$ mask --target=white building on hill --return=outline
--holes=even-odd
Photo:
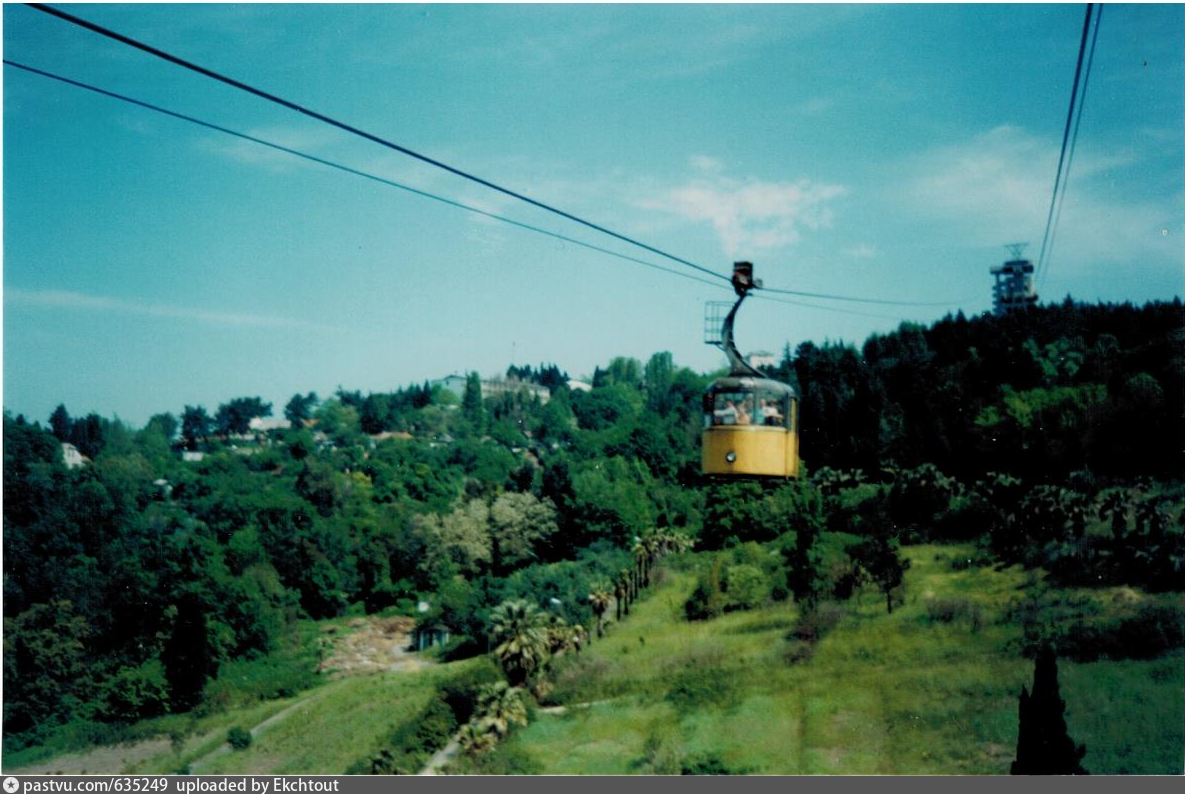
[[[480,380],[482,399],[488,399],[506,393],[522,392],[539,399],[542,404],[546,404],[550,398],[550,391],[545,387],[538,384],[526,381],[503,379],[486,380]],[[440,386],[455,394],[458,398],[463,400],[467,379],[465,375],[453,374],[431,382],[432,386]]]
[[[61,443],[62,456],[65,464],[68,469],[81,468],[88,460],[72,443]]]

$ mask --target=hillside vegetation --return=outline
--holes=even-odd
[[[928,328],[906,324],[861,346],[801,343],[770,374],[795,385],[801,396],[803,479],[795,483],[709,482],[697,474],[701,397],[712,376],[677,367],[668,353],[613,360],[578,391],[557,366],[511,367],[507,376],[547,387],[548,401],[514,389],[485,400],[475,373],[460,398],[428,383],[385,393],[296,394],[284,408],[288,429],[250,429],[273,409],[256,396],[154,416],[143,429],[58,406],[46,425],[4,413],[4,765],[13,769],[93,746],[154,737],[169,744],[155,768],[412,772],[460,729],[467,749],[457,768],[567,772],[566,764],[633,764],[626,771],[1004,771],[1016,745],[1016,699],[1040,647],[1056,647],[1072,739],[1087,746],[1087,769],[1165,770],[1161,740],[1181,727],[1182,704],[1165,694],[1185,643],[1181,595],[1184,579],[1185,310],[1180,303],[1090,306],[1069,302],[1000,318],[949,316]],[[414,619],[449,633],[432,669],[329,681],[324,628],[368,616]],[[309,696],[320,737],[282,719],[250,738],[247,730]],[[611,733],[618,726],[621,757],[599,756],[586,731]],[[332,708],[356,703],[357,720],[334,722]],[[67,468],[63,441],[87,458]],[[459,677],[447,709],[432,704]],[[216,752],[234,727],[236,750]]]
[[[806,655],[794,646],[800,611],[789,603],[729,614],[704,622],[686,622],[682,607],[695,582],[690,571],[673,571],[613,635],[565,664],[547,701],[567,705],[563,713],[543,713],[489,756],[462,763],[460,770],[568,774],[672,774],[715,771],[772,774],[1005,774],[1015,753],[1017,693],[1030,680],[1032,665],[1016,652],[1024,638],[1009,614],[1018,605],[1045,598],[1082,599],[1098,620],[1115,613],[1123,591],[1047,591],[1019,567],[955,569],[951,565],[974,551],[971,547],[921,545],[906,548],[909,570],[905,603],[890,615],[872,594],[831,608],[833,625]],[[1166,718],[1185,709],[1185,656],[1180,649],[1154,660],[1060,663],[1070,735],[1087,746],[1085,762],[1092,773],[1181,774],[1182,725]]]

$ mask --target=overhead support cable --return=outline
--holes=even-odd
[[[368,140],[475,183],[582,225],[727,283],[731,277],[685,259],[557,208],[396,143],[223,74],[46,4],[32,3],[30,7],[225,84]],[[883,299],[831,295],[765,287],[766,292],[829,300],[874,304],[910,306],[954,306],[957,301],[931,302],[894,301]],[[658,267],[650,263],[644,263],[651,267]],[[579,243],[594,249],[590,244]],[[629,258],[616,253],[621,258]]]
[[[1082,72],[1085,52],[1092,19],[1093,4],[1088,3],[1086,9],[1069,105],[1051,200],[1036,269],[1038,275],[1042,272],[1046,258],[1047,246],[1052,228],[1055,209],[1057,203],[1062,174],[1068,148],[1068,144],[1078,98],[1078,88]]]
[[[71,14],[45,4],[33,3],[31,7],[184,68],[358,136],[485,187],[577,223],[705,274],[729,282],[730,277],[704,267],[535,199],[399,144],[230,77]]]
[[[1077,104],[1077,110],[1065,170],[1065,177],[1062,183],[1060,196],[1057,200],[1057,209],[1055,213],[1052,228],[1049,233],[1048,248],[1040,261],[1035,280],[1039,283],[1047,273],[1054,246],[1074,157],[1075,150],[1091,73],[1103,9],[1103,5],[1099,4],[1095,15],[1094,28],[1082,82],[1082,87]]]
[[[846,296],[773,288],[758,287],[759,291],[777,294],[782,294],[821,299],[883,305],[908,306],[948,307],[963,301],[920,302]]]
[[[494,213],[314,155],[131,97],[5,58],[3,63],[14,68],[104,96],[281,152],[346,173],[397,189],[484,217],[616,258],[720,289],[732,291],[730,287],[687,273],[660,265]],[[817,310],[866,317],[904,321],[908,319],[898,316],[862,312],[755,293],[755,298]]]
[[[806,308],[869,318],[887,319],[905,323],[909,318],[893,315],[857,311],[833,306],[823,306],[806,302],[771,296],[762,294],[761,289],[751,293],[754,299],[763,300]]]
[[[314,155],[181,113],[118,93],[4,58],[3,64],[105,96],[285,153],[347,173],[408,192],[447,205],[607,255],[721,289],[731,289],[726,285],[722,285],[695,275],[653,263],[491,212]]]

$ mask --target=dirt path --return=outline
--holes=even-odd
[[[257,738],[262,732],[304,709],[326,694],[326,690],[322,688],[315,691],[307,697],[292,704],[254,726],[249,732],[253,739]],[[190,774],[203,774],[200,767],[233,750],[228,743],[224,743],[210,752],[190,762],[189,767]]]
[[[172,744],[168,738],[162,737],[126,744],[103,746],[90,750],[63,754],[26,767],[16,768],[4,767],[4,773],[10,775],[51,775],[118,774],[132,765],[169,751]]]
[[[456,757],[460,750],[460,734],[458,731],[450,740],[447,744],[432,757],[421,771],[416,774],[421,776],[434,776],[440,774],[441,770]]]
[[[553,715],[561,715],[566,713],[570,710],[581,709],[587,709],[594,706],[612,702],[611,698],[602,700],[592,701],[573,704],[569,706],[561,705],[542,707],[538,709],[539,713]]]

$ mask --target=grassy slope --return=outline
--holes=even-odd
[[[472,664],[468,661],[423,668],[413,672],[394,672],[343,678],[312,691],[305,703],[279,722],[264,728],[247,749],[207,756],[226,741],[225,730],[206,734],[206,741],[187,747],[183,754],[164,753],[143,763],[136,772],[168,772],[190,763],[197,774],[341,774],[355,761],[373,756],[393,730],[402,723],[417,716],[436,694],[439,684]],[[256,724],[241,710],[222,715],[222,724],[249,727]],[[281,707],[293,704],[298,698],[280,702]]]
[[[363,677],[345,678],[326,686],[321,696],[310,699],[308,706],[263,732],[247,749],[224,754],[196,769],[203,774],[283,774],[342,773],[353,762],[378,750],[378,742],[401,722],[418,714],[436,694],[436,687],[442,678],[452,672],[446,666],[409,673],[387,673]]]
[[[1017,569],[952,571],[947,560],[960,551],[953,547],[919,546],[906,550],[914,565],[907,574],[907,604],[886,616],[883,600],[871,592],[851,604],[852,610],[821,642],[811,660],[790,664],[785,637],[797,614],[791,604],[690,624],[681,619],[681,605],[695,583],[691,574],[674,574],[635,608],[633,616],[558,673],[553,699],[571,704],[594,702],[561,715],[543,714],[509,740],[503,752],[532,758],[548,773],[676,772],[687,759],[716,757],[733,771],[805,774],[915,773],[1006,773],[1014,754],[1019,686],[1031,683],[1033,665],[1018,653],[1019,628],[999,620],[1004,604],[1021,596],[1028,577]],[[1146,662],[1060,663],[1060,680],[1071,737],[1087,746],[1086,767],[1096,773],[1181,773],[1185,707],[1185,675],[1180,651],[1169,658]],[[933,623],[924,616],[927,598],[963,596],[983,605],[983,620]],[[711,685],[697,692],[694,683],[702,678]],[[682,698],[669,694],[682,682]]]
[[[225,692],[225,709],[201,717],[195,713],[170,715],[137,723],[128,734],[145,738],[117,748],[73,747],[40,747],[4,756],[4,771],[25,769],[43,773],[86,770],[91,773],[173,773],[193,766],[194,773],[309,773],[340,774],[355,761],[374,754],[391,731],[402,721],[416,716],[436,693],[439,682],[471,665],[472,661],[433,666],[414,672],[394,672],[344,678],[323,683],[315,675],[307,678],[320,684],[288,697],[260,701],[254,693],[265,683],[254,679],[280,676],[297,680],[286,668],[315,669],[316,655],[310,650],[327,625],[347,634],[346,619],[318,623],[302,622],[299,647],[255,662],[227,666],[223,679],[216,683],[216,692]],[[265,727],[247,750],[210,755],[225,744],[228,730],[235,725],[248,730],[296,704],[303,704],[276,722]],[[177,744],[169,745],[169,733],[183,737]]]

